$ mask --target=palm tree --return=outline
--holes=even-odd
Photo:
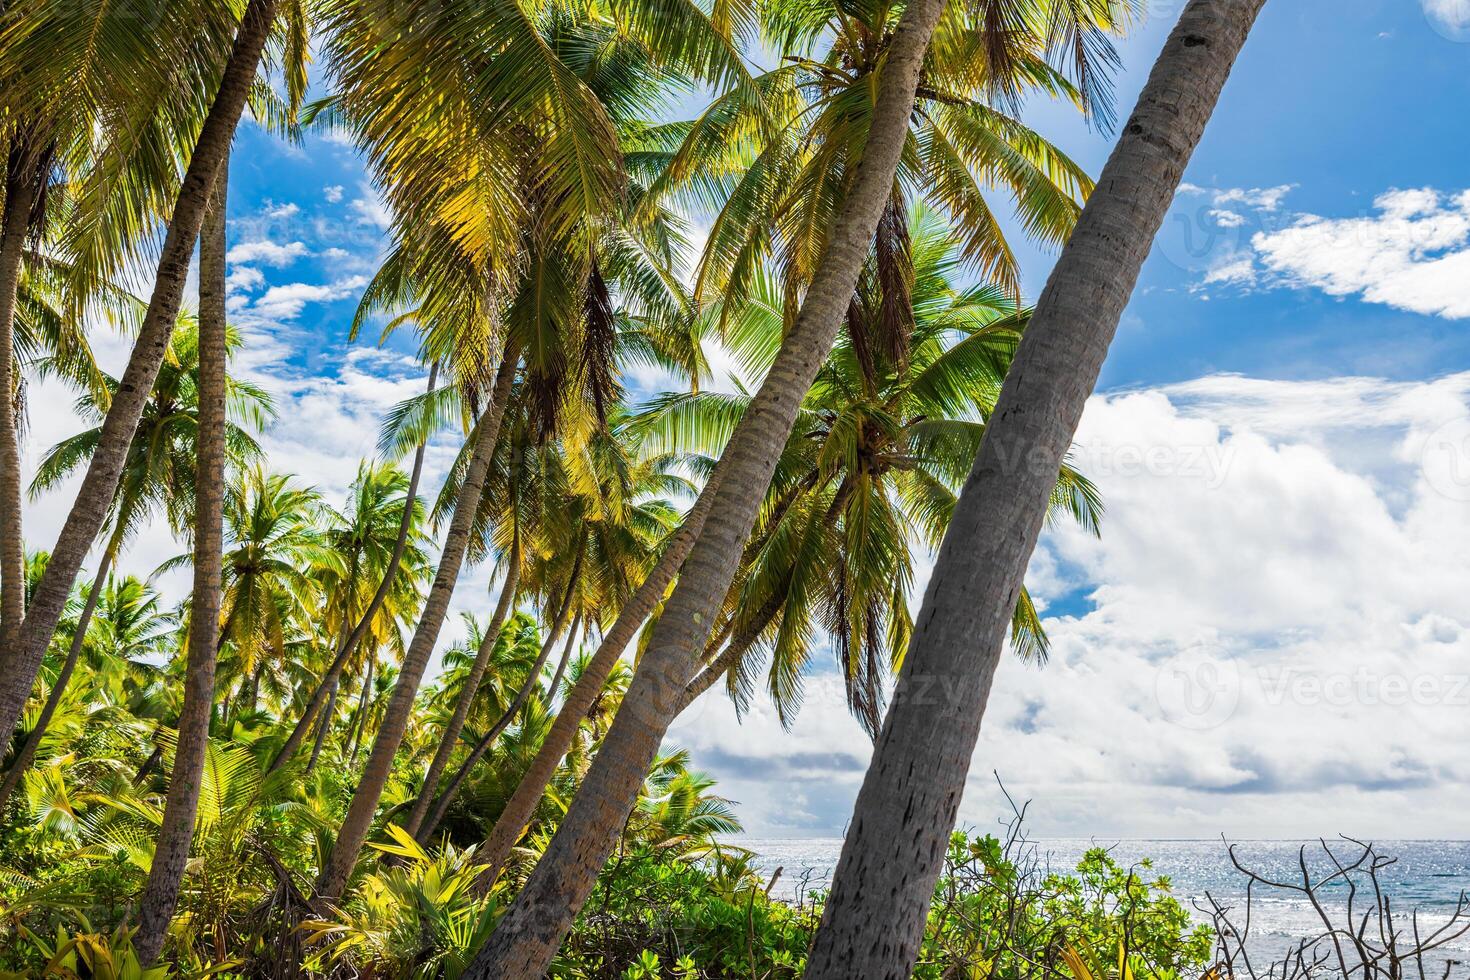
[[[1067,449],[1145,257],[1264,0],[1191,0],[1171,34],[1091,198],[1038,303],[951,522],[879,741],[859,796],[806,972],[808,980],[907,975],[917,955],[942,853],[954,823],[1014,596],[1043,523],[1055,470]],[[947,692],[941,699],[915,697],[915,684]],[[1045,460],[1047,465],[1007,465],[1017,459]]]
[[[881,720],[885,680],[898,667],[912,627],[907,604],[913,578],[913,544],[937,551],[1027,317],[1000,290],[986,285],[959,290],[953,284],[964,258],[947,225],[928,210],[916,209],[903,240],[906,270],[898,281],[883,281],[876,249],[860,279],[845,333],[804,399],[795,432],[785,448],[716,635],[730,640],[707,651],[707,663],[684,697],[689,701],[725,676],[738,708],[745,708],[755,685],[756,646],[768,646],[771,659],[767,686],[782,722],[790,722],[801,701],[801,681],[816,635],[824,633],[840,660],[850,709],[874,738]],[[750,400],[738,395],[695,393],[660,396],[632,424],[649,448],[693,448],[716,453]],[[762,276],[732,335],[750,370],[763,371],[762,355],[780,343],[780,289],[773,277]],[[1102,511],[1096,490],[1086,479],[1064,465],[1053,493],[1052,515],[1068,514],[1095,534]],[[1027,592],[1022,588],[1012,621],[1012,645],[1025,660],[1044,660],[1048,643]],[[883,321],[894,307],[910,310],[896,328]],[[702,445],[685,447],[689,432],[702,434]],[[895,304],[886,294],[895,289],[903,298]]]
[[[778,454],[790,430],[799,402],[837,333],[897,169],[924,54],[943,3],[910,3],[888,50],[863,161],[833,226],[833,234],[771,373],[731,442],[726,469],[714,488],[713,517],[694,544],[614,725],[547,853],[465,975],[472,978],[534,978],[542,975],[593,884],[636,797],[661,735],[673,713],[663,705],[688,682],[695,654],[702,648],[734,571],[741,540],[748,534]]]
[[[217,63],[224,66],[174,201],[158,260],[153,292],[128,363],[102,427],[78,495],[51,552],[52,557],[18,634],[0,650],[0,731],[13,731],[81,564],[105,520],[139,420],[168,349],[192,255],[221,161],[227,156],[233,134],[250,91],[275,16],[278,0],[249,0],[227,59]],[[54,33],[44,29],[35,43],[50,46],[49,38],[65,37],[77,47],[96,34],[92,31]],[[25,88],[24,96],[43,106],[59,94],[54,88],[38,85]],[[129,26],[108,34],[127,35],[151,46],[156,39]],[[46,11],[82,12],[71,5],[44,4]],[[75,82],[63,76],[61,89]],[[51,62],[65,66],[65,60],[53,57]],[[129,91],[128,84],[120,84],[117,91]],[[193,30],[179,36],[193,38]]]
[[[610,351],[615,330],[600,248],[626,191],[617,128],[650,104],[649,89],[665,81],[663,66],[674,61],[722,76],[730,68],[716,31],[671,53],[645,24],[617,26],[557,12],[531,20],[519,8],[453,1],[434,24],[396,3],[329,4],[330,59],[339,90],[338,114],[361,141],[395,214],[395,248],[364,301],[404,300],[424,339],[425,353],[453,367],[469,416],[468,454],[436,575],[371,753],[331,855],[316,883],[322,895],[340,895],[372,823],[464,559],[511,390],[522,367],[545,430],[554,431],[567,388],[582,388],[599,407],[613,399]],[[500,361],[483,411],[476,413],[491,359],[498,348]],[[462,73],[433,70],[449,62],[464,66]],[[701,14],[688,24],[709,24]]]
[[[332,513],[322,539],[340,557],[343,567],[341,577],[326,583],[327,600],[322,617],[327,636],[347,634],[349,625],[369,619],[360,636],[374,647],[397,635],[399,623],[411,622],[418,605],[418,588],[427,578],[427,557],[424,551],[423,508],[417,496],[408,492],[413,479],[391,465],[362,463],[350,489],[348,509]],[[318,687],[328,686],[328,707],[323,709],[312,755],[316,759],[330,723],[335,690],[348,657],[335,659],[321,678]],[[351,655],[357,644],[341,643],[339,647]]]
[[[7,79],[0,116],[0,158],[4,159],[3,204],[0,208],[0,429],[0,525],[4,530],[0,585],[9,587],[0,604],[0,652],[10,655],[25,611],[18,580],[22,542],[18,413],[27,280],[55,269],[42,246],[70,237],[74,254],[89,256],[68,270],[67,321],[73,322],[109,271],[91,259],[103,241],[113,261],[135,249],[160,215],[160,205],[177,179],[169,152],[158,153],[206,115],[199,82],[213,56],[222,61],[228,16],[182,4],[159,12],[147,32],[134,30],[133,11],[110,7],[91,9],[22,2],[9,4],[0,17],[0,73]],[[91,192],[71,195],[69,183],[87,182]],[[165,334],[174,317],[171,311],[160,323]]]
[[[714,493],[711,516],[689,553],[612,729],[549,850],[465,976],[531,978],[542,974],[594,882],[637,796],[638,787],[708,639],[781,450],[787,440],[802,399],[835,340],[884,211],[890,206],[894,181],[905,147],[929,40],[940,19],[943,3],[926,1],[907,4],[878,61],[876,92],[859,163],[851,169],[801,304],[764,383],[732,437]],[[1065,27],[1067,17],[1057,17],[1055,27]]]
[[[288,476],[268,473],[258,464],[245,469],[225,487],[222,506],[224,523],[230,543],[222,558],[222,601],[210,639],[215,650],[230,649],[232,671],[239,680],[237,710],[254,710],[261,676],[286,659],[289,637],[318,609],[324,580],[342,575],[344,558],[323,539],[320,525],[324,509],[320,495],[313,489],[294,485]],[[170,567],[188,558],[182,556],[165,567]]]
[[[160,510],[176,534],[185,534],[199,481],[196,475],[197,442],[204,416],[201,332],[190,317],[181,317],[172,342],[173,355],[162,367],[139,423],[138,436],[131,445],[109,520],[112,529],[80,612],[67,655],[31,735],[0,785],[0,806],[9,796],[34,754],[34,744],[45,731],[77,663],[98,598],[123,547]],[[251,383],[231,379],[226,382],[231,419],[225,423],[226,452],[237,465],[260,456],[260,449],[247,430],[262,428],[274,413],[269,396]],[[90,456],[100,438],[101,426],[94,426],[55,445],[43,458],[29,492],[33,498],[60,484]],[[119,381],[101,374],[99,391],[82,396],[75,407],[81,417],[100,422]],[[223,340],[227,354],[239,348],[240,337],[231,330]]]
[[[369,634],[383,607],[396,592],[417,579],[422,557],[417,545],[422,517],[418,491],[423,469],[428,436],[426,432],[414,449],[414,459],[398,515],[396,535],[375,589],[352,629],[336,647],[335,656],[321,677],[295,725],[268,768],[272,774],[290,761],[320,712],[323,716],[321,723],[323,733],[329,721],[343,670]],[[357,506],[349,523],[359,529],[351,538],[354,544],[364,547],[378,538],[376,532],[369,533],[368,528],[380,528],[379,514],[386,502],[377,495],[385,488],[380,479],[365,480],[360,473],[354,498]],[[436,361],[429,373],[428,395],[434,394],[438,376],[438,365]],[[400,574],[407,556],[411,573]]]
[[[920,196],[946,215],[968,266],[984,280],[1018,296],[1020,271],[985,189],[1008,190],[1023,228],[1034,238],[1058,246],[1070,231],[1092,182],[1074,162],[1008,111],[1030,90],[1072,101],[1085,112],[1108,119],[1108,67],[1114,60],[1106,40],[1127,0],[1102,0],[1081,5],[1047,0],[1011,0],[1005,3],[946,6],[924,61],[910,125],[886,219],[879,227],[880,260],[887,264],[893,254],[882,248],[889,228],[902,229],[905,197]],[[874,109],[874,80],[902,7],[882,4],[851,7],[827,0],[801,5],[769,0],[759,5],[766,42],[785,55],[780,66],[756,79],[778,116],[778,126],[755,126],[738,92],[717,100],[691,123],[669,124],[647,135],[650,143],[679,138],[655,190],[690,184],[696,203],[703,203],[707,181],[732,183],[716,213],[695,287],[701,298],[719,297],[734,316],[767,265],[781,271],[781,307],[790,317],[820,255],[865,144]],[[1095,52],[1072,63],[1076,85],[1046,62],[1047,40],[1058,40],[1069,32]]]

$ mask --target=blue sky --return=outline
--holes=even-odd
[[[1270,0],[1195,159],[1125,317],[1078,437],[1078,463],[1102,486],[1110,513],[1100,542],[1063,529],[1046,534],[1028,576],[1056,647],[1046,669],[1003,665],[978,747],[962,820],[983,825],[1003,811],[990,772],[998,769],[1014,795],[1032,799],[1035,830],[1059,835],[1286,836],[1343,832],[1382,836],[1462,836],[1470,767],[1459,749],[1470,736],[1470,552],[1464,451],[1470,447],[1470,175],[1464,164],[1470,145],[1470,0]],[[373,335],[350,347],[345,338],[356,301],[382,247],[386,218],[351,147],[317,136],[295,149],[245,125],[231,161],[232,312],[250,339],[241,367],[276,394],[283,418],[264,439],[274,465],[340,497],[360,457],[371,454],[382,413],[422,383],[406,337],[377,352]],[[715,693],[704,697],[670,735],[718,778],[755,834],[814,837],[841,833],[868,753],[824,665],[811,677],[807,707],[789,734],[760,706],[742,726]],[[1150,18],[1121,46],[1120,117],[1125,115],[1178,9],[1178,0],[1149,0]],[[1025,118],[1097,174],[1112,144],[1065,107],[1035,102]],[[142,539],[124,565],[143,572],[178,549],[161,530]],[[1039,292],[1054,257],[1016,239],[1029,295]],[[61,493],[35,504],[27,518],[37,541],[53,534],[66,500]],[[76,428],[60,411],[36,418],[29,456]],[[485,612],[489,573],[477,568],[461,582],[455,607]],[[446,436],[430,454],[429,479],[441,475],[454,447]],[[102,340],[102,355],[120,362],[124,343]]]

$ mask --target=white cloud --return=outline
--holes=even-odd
[[[226,279],[226,290],[231,293],[252,291],[263,285],[265,281],[264,275],[258,269],[248,266],[241,265],[232,269]]]
[[[1204,283],[1208,285],[1221,284],[1242,286],[1256,282],[1256,272],[1252,258],[1248,255],[1226,255],[1206,272]]]
[[[324,188],[323,193],[324,199],[329,203],[338,203],[343,199],[344,189],[342,185],[329,185]]]
[[[1285,184],[1267,188],[1207,188],[1187,182],[1180,184],[1179,193],[1184,195],[1205,196],[1217,207],[1229,205],[1242,205],[1248,208],[1271,212],[1278,210],[1287,195],[1298,186],[1294,184]]]
[[[367,224],[384,231],[391,226],[392,220],[391,214],[384,202],[368,189],[369,196],[357,198],[350,203],[350,207],[361,223]]]
[[[1470,194],[1462,193],[1452,198],[1428,188],[1390,191],[1374,200],[1374,213],[1352,218],[1329,218],[1304,213],[1286,227],[1256,234],[1250,242],[1261,265],[1287,285],[1316,288],[1336,297],[1356,296],[1366,302],[1449,319],[1470,318]]]
[[[260,262],[278,268],[287,266],[299,258],[310,253],[303,242],[295,241],[285,244],[281,244],[262,239],[240,243],[230,248],[227,254],[227,260],[232,263]]]
[[[1212,209],[1209,213],[1220,226],[1227,228],[1235,228],[1243,226],[1249,222],[1247,218],[1235,211],[1219,209]]]
[[[367,279],[362,276],[353,276],[330,284],[292,283],[272,286],[254,302],[251,308],[256,315],[271,320],[290,320],[298,316],[307,303],[332,301],[345,298],[366,285]]]
[[[296,216],[300,211],[299,205],[289,202],[278,205],[272,204],[268,202],[263,211],[264,218],[283,220]]]
[[[1078,437],[1078,465],[1098,481],[1109,509],[1101,541],[1064,527],[1047,533],[1027,580],[1046,604],[1054,654],[1045,669],[1004,662],[989,704],[960,819],[986,827],[1004,807],[990,773],[996,769],[1017,799],[1032,799],[1033,830],[1042,835],[1274,837],[1344,832],[1393,837],[1454,835],[1470,802],[1470,767],[1459,748],[1470,736],[1470,624],[1463,598],[1470,590],[1470,529],[1463,517],[1470,470],[1428,466],[1445,443],[1432,435],[1447,423],[1470,426],[1470,373],[1404,384],[1363,377],[1292,383],[1226,375],[1090,399]],[[742,804],[741,815],[757,835],[833,835],[845,824],[869,751],[838,696],[818,677],[806,708],[788,737],[763,710],[738,728],[720,693],[671,735]],[[1225,687],[1215,717],[1179,701],[1179,677],[1197,685],[1203,663]]]

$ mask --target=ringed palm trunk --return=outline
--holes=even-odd
[[[337,898],[347,883],[373,821],[377,806],[390,774],[393,760],[407,729],[418,688],[441,629],[463,561],[517,367],[518,351],[508,342],[495,381],[490,403],[476,427],[471,458],[456,501],[436,575],[360,780],[344,818],[330,856],[320,872],[316,886],[319,896]]]
[[[475,745],[456,771],[445,791],[437,798],[433,798],[433,787],[425,786],[421,794],[421,800],[432,800],[433,806],[426,821],[410,830],[422,845],[431,839],[473,768],[512,722],[533,693],[539,686],[542,672],[566,623],[573,601],[572,597],[581,563],[581,553],[568,588],[559,605],[558,610],[534,662],[512,701]]]
[[[115,540],[102,554],[94,579],[78,619],[76,630],[67,655],[32,731],[0,784],[0,814],[4,811],[5,805],[34,759],[42,739],[64,694],[84,646],[87,632],[112,564],[117,544]]]
[[[318,684],[291,733],[267,769],[267,775],[276,772],[291,760],[311,728],[313,720],[326,702],[335,699],[342,672],[368,632],[372,621],[380,610],[395,582],[407,544],[413,521],[414,509],[424,464],[426,443],[420,443],[416,451],[405,499],[405,506],[389,561],[382,579],[367,607],[346,639],[340,646],[334,659]],[[436,385],[439,365],[436,361],[431,367],[427,389],[432,392]]]
[[[805,296],[799,314],[768,375],[737,428],[725,453],[726,465],[708,521],[689,556],[611,728],[559,830],[520,894],[464,975],[467,980],[536,980],[542,976],[591,889],[634,805],[649,766],[708,639],[802,399],[835,340],[882,211],[887,204],[906,137],[925,51],[943,6],[943,0],[915,0],[908,5],[886,51],[865,149],[852,187],[832,225],[829,242]]]
[[[3,228],[0,232],[0,540],[0,620],[0,646],[10,650],[18,639],[25,613],[25,584],[19,432],[15,398],[18,366],[14,354],[14,324],[29,218],[35,199],[35,186],[26,159],[30,155],[21,147],[10,155],[3,211]],[[1,729],[0,741],[7,739],[14,724]]]
[[[971,761],[981,720],[1022,578],[1039,533],[1052,486],[1147,253],[1263,0],[1191,0],[1165,47],[1028,325],[945,538],[870,767],[861,789],[805,975],[808,980],[909,977],[922,939],[926,915]]]
[[[220,164],[200,242],[199,293],[199,355],[197,462],[194,540],[194,578],[188,655],[175,758],[153,860],[139,911],[139,925],[135,941],[140,962],[150,965],[159,955],[175,908],[191,846],[207,746],[218,650],[216,637],[222,596],[223,499],[226,432],[226,399],[225,214],[228,186],[227,159]]]
[[[198,137],[178,193],[159,258],[152,295],[134,347],[99,434],[98,443],[17,637],[0,648],[0,732],[13,732],[78,571],[106,517],[131,442],[165,354],[177,317],[190,263],[217,170],[226,157],[274,18],[278,0],[249,0],[215,98]]]
[[[655,566],[622,609],[560,708],[547,735],[488,836],[475,855],[484,868],[475,887],[485,893],[493,883],[533,815],[564,756],[572,748],[582,722],[592,708],[622,654],[665,593],[698,538],[714,501],[724,464],[719,464]]]
[[[511,609],[518,586],[521,563],[519,529],[514,534],[506,577],[495,608],[451,717],[446,726],[435,754],[423,778],[419,795],[404,828],[410,835],[416,834],[426,816],[441,777],[455,749],[474,700],[487,670],[501,631]]]

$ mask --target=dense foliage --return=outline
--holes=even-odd
[[[659,740],[676,713],[719,684],[743,713],[762,688],[789,725],[815,657],[835,659],[854,718],[875,735],[911,633],[916,556],[941,544],[1029,317],[1001,206],[1038,242],[1064,243],[1094,185],[1082,169],[1021,119],[1027,94],[1059,100],[1106,124],[1113,38],[1131,23],[1133,0],[993,0],[945,7],[915,91],[899,100],[888,148],[898,160],[853,248],[828,248],[848,200],[859,196],[906,8],[840,1],[246,0],[135,4],[17,0],[0,5],[0,968],[25,976],[458,977],[574,821],[579,789],[623,759],[621,809],[600,842],[614,851],[588,903],[566,892],[561,928],[582,908],[552,973],[582,977],[795,977],[820,914],[820,897],[783,902],[737,846],[738,817],[686,754]],[[279,409],[247,353],[250,330],[229,300],[230,147],[246,113],[266,134],[300,145],[312,131],[353,143],[389,217],[378,266],[339,337],[355,343],[365,329],[416,354],[423,392],[382,408],[380,451],[328,492],[270,457],[266,435]],[[1044,876],[998,841],[956,839],[935,905],[920,976],[1011,976],[1037,965],[1084,980],[1145,961],[1164,972],[1198,967],[1201,941],[1161,884],[1092,855],[1074,876]],[[670,597],[699,576],[689,556],[717,497],[754,516],[726,547],[685,666],[655,710],[637,697],[650,633],[689,613]],[[815,380],[781,396],[781,360],[829,253],[845,252],[852,296],[806,364]],[[45,379],[73,389],[79,430],[22,465],[28,383]],[[1057,464],[1048,515],[1098,533],[1103,503],[1083,473]],[[736,432],[765,427],[771,479],[719,482]],[[1014,652],[1038,666],[1048,650],[1042,619],[1025,590],[1009,598]],[[26,537],[25,493],[71,506],[53,547]],[[116,377],[97,366],[88,333],[117,326],[135,346]],[[159,568],[139,567],[130,550],[144,535],[178,545]],[[618,737],[618,712],[647,720],[642,747]],[[469,565],[492,581],[486,596],[455,589]],[[715,377],[715,352],[731,356],[739,377]],[[763,401],[789,406],[794,421],[757,410]],[[454,628],[454,598],[475,611]],[[692,91],[707,104],[682,120]]]

